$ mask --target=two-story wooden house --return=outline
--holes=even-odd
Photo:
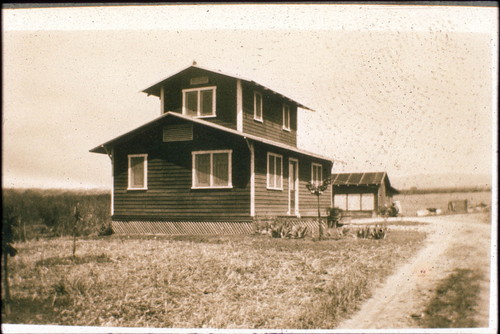
[[[143,91],[159,98],[161,115],[148,123],[92,149],[91,152],[106,154],[111,158],[113,174],[112,201],[112,222],[115,232],[130,233],[239,233],[251,232],[251,220],[261,216],[305,217],[318,215],[316,197],[307,190],[306,185],[309,181],[318,182],[330,176],[333,160],[297,148],[297,108],[310,109],[255,82],[194,66],[190,66]],[[322,210],[326,210],[332,203],[331,191],[320,197]]]

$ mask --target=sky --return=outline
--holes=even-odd
[[[298,147],[342,161],[334,165],[333,172],[387,171],[392,179],[414,175],[456,173],[480,175],[496,172],[496,156],[498,64],[498,9],[494,7],[306,4],[284,5],[202,5],[125,6],[25,9],[2,9],[2,96],[2,187],[80,188],[111,188],[111,160],[105,155],[90,153],[90,149],[160,116],[160,100],[140,91],[187,67],[195,60],[199,66],[254,80],[315,110],[299,110]]]

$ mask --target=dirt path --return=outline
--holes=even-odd
[[[348,329],[373,329],[418,328],[417,320],[432,296],[436,287],[440,280],[448,276],[454,269],[463,268],[478,270],[483,273],[485,279],[480,282],[481,292],[476,320],[481,327],[489,327],[489,279],[491,223],[485,222],[487,218],[485,214],[470,214],[468,215],[438,216],[430,217],[409,218],[405,220],[425,222],[430,224],[418,228],[430,232],[425,245],[412,259],[410,263],[405,264],[386,280],[383,285],[375,290],[373,295],[352,318],[341,323],[337,328]]]

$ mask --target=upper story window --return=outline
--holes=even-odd
[[[283,190],[283,184],[282,180],[283,176],[283,159],[282,155],[280,155],[268,152],[267,157],[267,189]]]
[[[147,154],[129,154],[128,157],[128,190],[147,190]]]
[[[321,184],[323,180],[322,171],[322,164],[312,163],[311,170],[311,183],[312,183],[317,186]]]
[[[260,93],[256,92],[254,92],[254,119],[261,122],[263,121],[263,101],[262,96]]]
[[[211,87],[206,87],[200,88],[186,89],[182,90],[183,96],[183,114],[185,115],[197,117],[212,117],[216,116],[216,87],[215,86]]]
[[[232,157],[232,150],[217,150],[213,151],[198,151],[192,152],[192,188],[232,188],[232,163],[231,165]]]
[[[283,129],[289,131],[290,131],[290,106],[286,105],[283,105]]]

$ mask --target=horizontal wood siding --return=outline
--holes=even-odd
[[[295,104],[289,103],[290,109],[290,124],[291,130],[287,131],[282,129],[283,121],[282,108],[284,100],[277,95],[268,90],[259,89],[255,86],[247,83],[242,83],[243,99],[243,132],[290,145],[297,146],[297,108]],[[263,122],[254,120],[254,91],[256,90],[261,93],[263,100]]]
[[[236,129],[236,81],[235,79],[209,72],[196,68],[190,68],[169,79],[163,86],[165,99],[164,104],[164,112],[172,111],[182,113],[182,90],[185,89],[212,86],[216,86],[216,117],[202,118],[204,120],[234,129]],[[190,79],[203,76],[208,76],[208,83],[200,84],[191,84]]]
[[[312,163],[317,163],[322,165],[322,174],[324,179],[331,175],[331,162],[321,161],[321,160],[308,157],[303,157],[299,163],[299,190],[300,188],[299,197],[299,211],[302,217],[313,216],[317,217],[318,213],[318,208],[317,197],[309,192],[306,186],[311,180]],[[331,184],[328,189],[319,197],[320,201],[320,212],[322,217],[327,215],[327,209],[332,206]]]
[[[249,155],[248,147],[242,138],[237,140],[219,132],[198,125],[194,125],[193,133],[194,137],[193,141],[163,143],[162,138],[163,125],[161,125],[115,148],[114,183],[114,215],[125,217],[143,217],[158,218],[181,217],[198,217],[203,218],[229,216],[234,217],[248,217],[250,212]],[[205,150],[218,150],[221,149],[232,149],[232,189],[192,189],[192,151]],[[148,153],[148,173],[147,190],[127,190],[128,165],[127,154]]]
[[[299,163],[299,212],[302,217],[313,216],[317,216],[317,198],[307,190],[306,185],[311,180],[311,162],[319,163],[323,165],[323,175],[330,175],[331,171],[331,163],[299,154],[295,154],[282,150],[275,149],[264,145],[256,145],[255,156],[255,198],[256,216],[284,216],[288,214],[289,207],[289,177],[289,167],[288,169],[289,158],[297,159]],[[271,190],[267,189],[267,152],[279,154],[283,156],[283,190]],[[327,190],[320,198],[320,207],[322,216],[326,215],[326,209],[331,206],[331,192]]]

